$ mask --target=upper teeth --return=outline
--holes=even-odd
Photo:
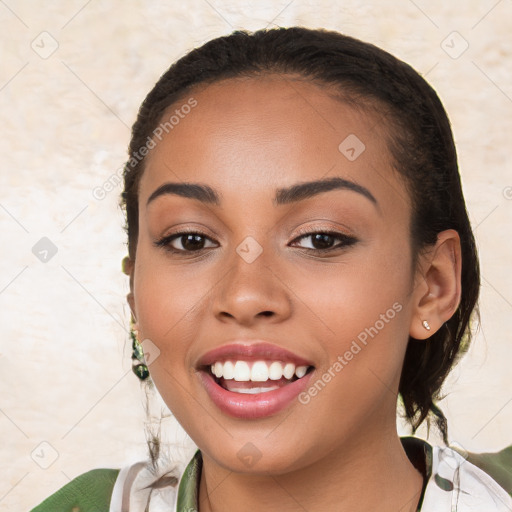
[[[296,366],[292,363],[283,363],[279,361],[268,363],[262,360],[251,363],[238,360],[240,361],[228,361],[222,362],[218,361],[211,365],[211,372],[218,378],[223,378],[228,380],[233,379],[236,381],[243,381],[264,382],[268,380],[280,380],[283,376],[287,379],[291,379],[295,374],[298,378],[302,378],[307,372],[308,366]]]

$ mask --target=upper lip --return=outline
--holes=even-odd
[[[237,360],[244,360],[248,361],[265,360],[289,362],[293,363],[297,366],[313,366],[311,362],[282,347],[278,346],[266,341],[258,340],[247,341],[241,340],[226,344],[211,350],[201,356],[198,361],[197,366],[209,366],[218,361]]]

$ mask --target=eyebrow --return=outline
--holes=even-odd
[[[350,190],[358,193],[370,200],[373,204],[378,205],[376,198],[371,193],[368,189],[354,182],[338,177],[332,177],[313,181],[301,183],[285,188],[277,189],[274,201],[275,205],[283,205],[295,202],[309,198],[321,193],[333,190]]]
[[[176,195],[187,198],[195,199],[207,204],[211,204],[220,205],[220,196],[212,188],[207,185],[196,183],[179,183],[167,182],[156,189],[150,196],[145,206],[147,206],[158,197],[165,195]]]
[[[277,206],[289,204],[310,198],[324,192],[335,190],[349,190],[360,194],[365,197],[378,207],[378,202],[368,189],[352,181],[339,177],[332,177],[323,179],[300,183],[287,187],[277,189],[273,202]],[[206,204],[220,205],[221,201],[220,196],[217,192],[208,185],[197,183],[181,183],[167,182],[156,189],[150,196],[146,205],[147,206],[158,197],[169,194],[194,199]]]

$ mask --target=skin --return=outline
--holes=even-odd
[[[409,463],[396,432],[396,397],[408,336],[424,341],[452,316],[460,300],[460,240],[453,229],[440,233],[437,244],[424,253],[413,270],[409,234],[411,203],[400,177],[392,170],[392,161],[386,145],[384,121],[375,113],[365,113],[333,98],[324,87],[286,77],[268,75],[260,78],[227,80],[193,90],[197,105],[148,155],[139,190],[139,232],[135,259],[126,265],[133,285],[128,298],[140,340],[148,339],[160,350],[150,367],[151,376],[167,405],[201,450],[204,461],[199,494],[201,512],[230,510],[323,511],[416,510],[423,476]],[[238,338],[267,340],[315,363],[313,382],[327,372],[363,330],[373,325],[397,302],[402,309],[305,405],[295,401],[280,413],[258,420],[242,420],[225,415],[212,403],[199,379],[197,361],[205,352]],[[369,190],[379,204],[352,190],[332,190],[292,204],[274,206],[275,189],[302,182],[336,176],[355,182]],[[165,182],[205,183],[221,195],[220,205],[204,204],[195,199],[166,194],[146,205],[151,194]],[[154,245],[154,241],[185,228],[205,234],[203,251],[175,254]],[[337,249],[321,254],[311,237],[300,234],[301,227],[312,233],[334,231],[357,238],[355,244],[342,246],[336,237],[328,243]],[[365,143],[365,151],[352,162],[337,147],[351,133]],[[240,257],[235,248],[248,236],[256,240],[264,251],[250,264]],[[237,454],[250,441],[262,457],[249,468]],[[183,237],[171,243],[183,251]],[[431,332],[421,326],[424,319],[429,320]]]

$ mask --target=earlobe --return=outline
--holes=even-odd
[[[421,340],[426,339],[439,330],[444,323],[451,318],[459,306],[461,293],[461,255],[460,238],[456,230],[450,229],[439,233],[435,247],[424,256],[422,256],[423,261],[420,263],[422,283],[416,287],[414,301],[414,311],[411,318],[410,337]]]

